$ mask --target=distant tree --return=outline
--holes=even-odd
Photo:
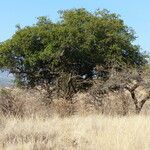
[[[71,80],[81,76],[86,75],[86,79],[91,78],[93,70],[95,66],[102,66],[105,68],[111,68],[116,64],[122,66],[135,67],[133,68],[142,66],[147,63],[145,57],[140,51],[140,47],[132,43],[136,38],[132,29],[125,25],[122,19],[115,13],[111,13],[107,10],[98,10],[94,13],[89,12],[84,9],[70,9],[72,10],[59,11],[60,16],[60,20],[58,22],[54,23],[46,17],[39,17],[37,23],[30,27],[25,27],[16,31],[12,38],[0,44],[0,68],[9,70],[9,72],[14,74],[16,78],[16,82],[22,85],[27,86],[35,86],[41,84],[53,85],[59,77],[68,77],[67,81],[70,85]]]

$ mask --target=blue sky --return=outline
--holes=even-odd
[[[58,10],[74,8],[81,8],[81,7],[85,8],[90,11],[93,11],[99,8],[101,9],[105,8],[113,12],[119,13],[127,25],[133,27],[137,34],[138,38],[136,42],[136,44],[140,44],[144,51],[145,50],[150,52],[150,44],[149,40],[150,30],[149,31],[150,23],[150,0],[116,0],[1,0],[0,3],[0,17],[1,21],[0,26],[0,42],[5,40],[11,37],[15,31],[15,25],[19,23],[22,26],[31,25],[36,22],[36,17],[41,16],[49,16],[52,20],[56,21],[58,18],[57,12]]]

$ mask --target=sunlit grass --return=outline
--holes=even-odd
[[[56,150],[74,150],[78,149],[85,150],[150,150],[150,117],[142,116],[118,117],[110,117],[94,115],[89,115],[91,116],[86,116],[82,117],[78,116],[74,116],[66,118],[52,117],[54,118],[27,118],[23,119],[11,118],[1,118],[0,133],[0,139],[1,145],[0,149],[7,149],[14,150],[14,149],[21,150],[19,149],[28,150],[37,149],[42,150],[40,149],[49,150],[49,149]]]

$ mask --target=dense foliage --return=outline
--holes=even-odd
[[[5,69],[9,70],[9,72],[14,74],[16,78],[16,82],[22,85],[33,86],[45,83],[49,85],[55,83],[56,79],[61,76],[69,74],[71,76],[75,76],[77,75],[82,76],[86,74],[86,78],[91,78],[93,70],[96,66],[102,66],[105,68],[111,68],[116,64],[120,66],[134,67],[138,67],[143,65],[147,62],[145,58],[140,51],[140,47],[132,43],[136,38],[132,29],[125,25],[118,15],[110,12],[106,10],[100,11],[98,10],[94,13],[89,12],[84,9],[72,9],[72,10],[59,11],[60,16],[60,20],[55,23],[45,17],[39,17],[37,23],[32,26],[28,26],[23,28],[18,27],[16,33],[12,37],[12,38],[0,44],[0,65],[1,69]]]

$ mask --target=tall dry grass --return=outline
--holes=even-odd
[[[72,102],[61,99],[53,99],[53,101],[45,97],[45,93],[39,92],[35,90],[23,90],[15,88],[16,89],[2,89],[0,96],[0,150],[150,150],[150,117],[148,116],[150,108],[149,102],[147,102],[140,116],[132,115],[135,113],[127,113],[133,111],[134,105],[131,103],[129,95],[124,95],[124,96],[117,92],[111,93],[103,99],[103,105],[93,99],[89,93],[79,93],[73,97]],[[124,113],[126,110],[126,117],[121,117]],[[124,109],[123,102],[126,101],[126,106]]]
[[[110,92],[101,98],[97,99],[96,100],[90,92],[83,93],[79,93],[75,94],[72,100],[68,100],[61,98],[52,98],[46,97],[46,95],[45,91],[41,91],[33,89],[28,90],[16,88],[9,89],[5,88],[4,88],[0,90],[0,117],[1,115],[8,116],[15,116],[23,118],[23,117],[30,116],[37,116],[45,118],[46,117],[51,117],[56,114],[62,117],[70,116],[73,115],[77,115],[84,116],[92,114],[99,114],[115,116],[118,115],[122,116],[125,115],[131,115],[135,114],[135,106],[131,97],[130,93],[127,91],[122,92],[118,91],[114,92]],[[141,114],[150,114],[150,100],[148,100],[145,104],[140,113]],[[146,93],[142,88],[143,87],[139,87],[136,93],[137,96],[140,101],[145,97]]]
[[[3,150],[150,150],[150,117],[146,116],[141,116],[119,117],[109,117],[97,115],[91,115],[86,117],[74,116],[66,118],[62,118],[56,117],[44,119],[44,118],[30,118],[19,119],[11,117],[12,118],[0,118],[0,149]]]

